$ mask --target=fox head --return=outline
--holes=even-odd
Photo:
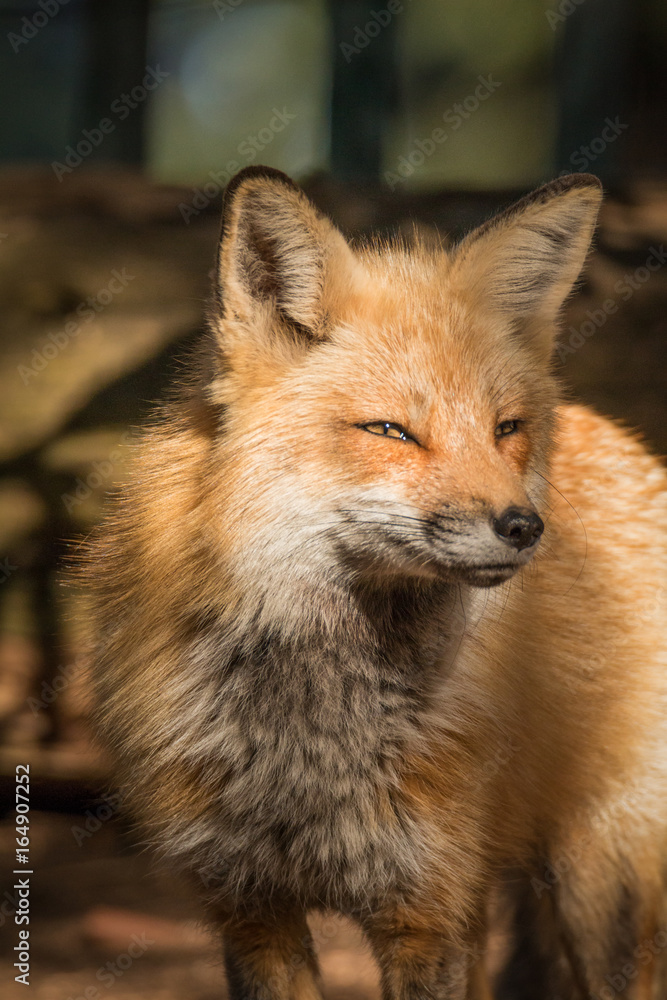
[[[524,566],[538,547],[558,391],[550,366],[558,312],[581,270],[589,247],[601,196],[599,180],[589,175],[569,175],[546,185],[468,235],[450,251],[422,245],[373,244],[354,249],[288,177],[273,169],[252,167],[235,176],[226,193],[212,326],[216,357],[209,395],[225,412],[220,449],[223,524],[217,526],[228,562],[258,581],[277,577],[332,581],[334,573],[368,579],[399,575],[465,582],[481,588],[498,584]]]

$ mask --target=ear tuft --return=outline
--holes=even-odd
[[[244,169],[232,179],[225,193],[222,232],[218,261],[218,290],[223,309],[250,322],[260,309],[272,309],[283,319],[301,328],[316,338],[322,336],[325,316],[324,295],[326,278],[334,256],[350,256],[351,252],[340,233],[310,202],[300,188],[282,172],[264,166],[253,166]]]
[[[556,179],[533,192],[468,235],[454,251],[453,273],[468,292],[487,300],[491,307],[513,321],[518,327],[532,325],[536,336],[549,341],[541,345],[550,350],[553,339],[553,325],[560,309],[582,269],[589,249],[602,196],[601,182],[590,174],[572,174]]]

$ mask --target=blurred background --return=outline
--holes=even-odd
[[[374,0],[0,0],[0,542],[0,976],[2,997],[23,996],[15,967],[17,935],[15,772],[19,763],[30,768],[31,996],[38,1000],[95,1000],[99,997],[208,1000],[225,995],[222,971],[191,890],[155,864],[119,811],[104,762],[92,747],[84,724],[87,696],[77,629],[78,596],[64,589],[57,570],[68,544],[85,535],[100,517],[104,495],[122,473],[125,449],[145,415],[180,369],[181,359],[201,330],[224,185],[239,168],[262,162],[289,172],[350,237],[431,225],[453,240],[525,192],[560,173],[587,171],[600,175],[608,194],[586,279],[567,306],[556,359],[573,396],[640,430],[659,453],[667,448],[665,381],[667,354],[667,144],[664,71],[667,48],[667,7],[658,0]],[[328,997],[377,997],[376,973],[354,930],[337,919],[322,919],[315,927]]]

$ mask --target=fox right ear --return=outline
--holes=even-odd
[[[252,324],[260,313],[273,312],[314,339],[326,337],[327,293],[352,269],[353,254],[341,233],[320,213],[296,184],[282,172],[267,167],[253,166],[244,169],[233,178],[225,192],[222,232],[217,265],[217,292],[222,313]]]
[[[545,185],[471,233],[454,251],[452,272],[459,286],[478,300],[484,300],[496,311],[503,315],[544,354],[551,354],[557,315],[583,267],[589,249],[602,196],[600,181],[592,175],[575,174],[565,176]]]

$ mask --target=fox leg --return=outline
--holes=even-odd
[[[224,956],[229,988],[229,1000],[321,1000],[321,994],[316,984],[319,974],[311,937],[304,914],[287,918],[279,917],[267,921],[251,920],[231,920],[223,924]]]
[[[543,879],[525,872],[513,872],[511,883],[505,894],[506,902],[511,900],[512,910],[508,925],[511,936],[511,949],[506,961],[494,984],[496,1000],[533,1000],[537,997],[573,998],[577,994],[572,978],[571,966],[566,957],[556,924],[553,887]]]
[[[490,1000],[491,995],[486,978],[482,959],[483,947],[479,942],[471,941],[470,948],[450,945],[442,932],[400,920],[394,916],[391,920],[366,918],[363,923],[380,968],[383,1000]]]
[[[664,953],[667,946],[667,931],[663,920],[661,925],[656,911],[643,910],[634,902],[625,885],[620,885],[616,904],[605,913],[593,898],[582,898],[581,884],[573,892],[567,883],[557,893],[558,919],[565,951],[575,981],[584,995],[614,996],[614,1000],[661,1000],[665,995],[666,974]]]
[[[617,1000],[663,1000],[667,976],[667,932],[662,865],[660,855],[634,836],[635,851],[632,860],[624,857],[611,840],[580,842],[575,856],[571,851],[569,864],[566,852],[561,855],[563,873],[553,886],[555,918],[561,941],[575,981],[581,994]]]

